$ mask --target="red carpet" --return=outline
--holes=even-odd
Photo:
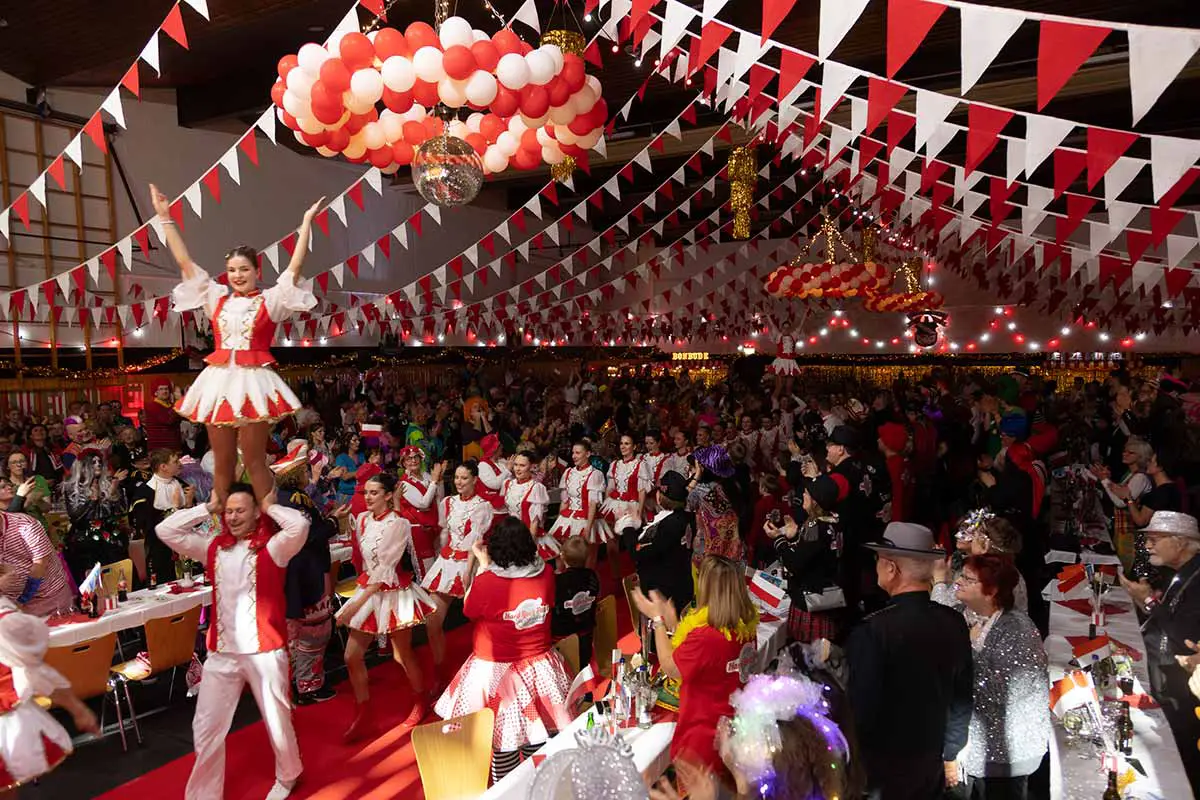
[[[350,745],[343,744],[340,737],[352,718],[354,702],[347,680],[337,683],[338,697],[323,704],[294,709],[294,721],[305,767],[302,783],[291,796],[299,800],[424,800],[408,729],[400,727],[412,706],[413,698],[405,675],[399,666],[391,661],[369,670],[371,702],[376,714],[377,727],[374,738]],[[225,800],[261,800],[272,786],[274,757],[262,723],[258,721],[231,734],[227,740]],[[127,800],[131,797],[181,798],[195,758],[190,756],[174,761],[100,796],[98,800]],[[471,626],[467,624],[447,632],[447,665],[453,665],[441,679],[448,682],[471,649]],[[603,594],[616,593],[618,605],[618,630],[622,636],[632,629],[626,601],[619,582],[614,582],[605,563],[599,565]],[[427,646],[416,650],[426,671],[432,668]]]

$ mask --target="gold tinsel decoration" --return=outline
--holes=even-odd
[[[878,230],[873,226],[867,226],[862,233],[862,263],[876,263],[878,235]]]
[[[920,257],[914,257],[907,260],[896,272],[893,279],[893,292],[899,294],[915,294],[922,292],[919,281],[920,269],[923,262]]]
[[[758,173],[756,152],[751,146],[738,146],[730,152],[727,168],[727,176],[730,182],[730,204],[734,214],[732,233],[734,239],[747,240],[750,235],[750,211],[754,202],[753,192]]]
[[[547,30],[541,37],[540,45],[552,44],[558,46],[563,53],[570,53],[580,57],[584,56],[586,40],[580,32],[564,29]],[[576,158],[567,154],[561,162],[550,166],[550,173],[553,180],[564,183],[571,179],[577,166]]]

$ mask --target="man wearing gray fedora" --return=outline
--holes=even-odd
[[[886,527],[881,543],[865,545],[875,552],[877,582],[890,598],[886,607],[866,617],[852,633],[847,646],[850,698],[857,737],[867,772],[868,797],[874,800],[934,800],[941,797],[945,783],[958,780],[952,764],[966,744],[972,708],[972,657],[969,631],[961,614],[930,600],[934,562],[946,558],[928,527],[895,521]]]

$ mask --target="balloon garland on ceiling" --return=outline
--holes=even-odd
[[[435,27],[421,21],[411,22],[403,32],[386,26],[367,34],[352,32],[331,39],[326,46],[309,42],[280,60],[271,94],[279,119],[294,132],[298,141],[330,159],[340,154],[353,163],[369,163],[389,175],[411,164],[415,186],[424,199],[445,207],[469,203],[477,194],[485,176],[512,168],[530,171],[548,163],[558,178],[569,177],[576,160],[598,144],[609,116],[599,80],[585,71],[582,34],[568,30],[548,30],[537,48],[521,40],[508,26],[490,36],[459,16],[449,16],[446,2],[436,2]]]

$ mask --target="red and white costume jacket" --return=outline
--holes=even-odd
[[[642,522],[642,509],[640,498],[641,493],[649,493],[651,489],[650,475],[643,456],[636,456],[628,460],[618,460],[611,463],[608,470],[607,495],[602,508],[605,520],[619,533],[630,527],[640,529]]]
[[[442,492],[441,484],[433,482],[429,473],[424,473],[418,478],[405,473],[400,479],[398,489],[398,512],[411,523],[413,542],[419,559],[424,560],[435,556],[439,529],[439,514],[438,507]]]
[[[663,474],[667,471],[668,465],[669,455],[665,453],[654,454],[648,453],[643,456],[644,466],[648,476],[649,482],[648,494],[656,492],[658,487],[661,483]]]
[[[518,518],[532,531],[536,531],[535,537],[540,557],[546,560],[556,558],[560,552],[557,541],[546,531],[545,520],[549,499],[548,491],[544,485],[531,477],[523,482],[511,477],[505,481],[503,492],[507,513]]]
[[[589,465],[581,469],[573,467],[565,471],[560,482],[561,496],[560,512],[550,532],[559,542],[573,535],[581,536],[590,543],[606,542],[613,537],[613,532],[601,514],[605,483],[603,473]],[[591,527],[587,527],[587,518],[594,513],[594,521]]]
[[[792,375],[800,373],[800,369],[795,359],[795,340],[789,335],[783,335],[778,343],[777,356],[768,368],[769,371],[777,375]]]
[[[757,461],[762,471],[774,470],[781,446],[781,431],[779,426],[761,428],[759,432],[759,450],[757,454]]]
[[[11,670],[11,684],[0,688],[0,792],[25,784],[49,772],[61,763],[72,750],[71,736],[49,713],[35,702],[35,696],[47,696],[60,689],[69,689],[70,685],[64,676],[45,664],[43,659],[49,644],[49,629],[41,618],[23,612],[8,598],[0,598],[0,684],[8,684]]]
[[[270,351],[278,325],[296,312],[307,311],[317,305],[309,280],[297,285],[291,272],[284,271],[276,285],[265,290],[242,294],[231,293],[229,288],[202,272],[178,285],[173,292],[175,310],[180,312],[203,308],[212,323],[215,349],[205,360],[209,367],[200,373],[176,407],[178,414],[194,422],[231,425],[279,419],[298,410],[301,404],[286,383],[269,367],[275,360]]]
[[[477,464],[479,473],[476,488],[477,494],[489,502],[497,515],[507,514],[506,502],[503,493],[505,482],[511,477],[511,473],[505,465],[484,459]]]
[[[689,477],[691,472],[691,468],[688,463],[689,453],[681,455],[676,451],[667,456],[662,469],[663,473],[670,471],[675,472],[685,477]]]
[[[390,510],[379,516],[367,512],[359,515],[354,522],[355,542],[362,561],[357,581],[358,589],[342,608],[347,614],[339,614],[339,622],[353,629],[373,634],[387,633],[420,624],[436,610],[436,605],[425,590],[413,583],[413,575],[402,566],[403,556],[408,552],[415,569],[419,570],[419,560],[415,556],[409,521],[396,512]],[[381,587],[360,603],[356,598],[366,594],[367,587],[377,584]]]
[[[226,528],[215,537],[197,530],[211,516],[205,505],[181,510],[166,517],[155,529],[160,540],[184,557],[204,563],[213,586],[212,614],[207,640],[208,650],[225,654],[246,654],[267,652],[285,647],[287,643],[286,608],[284,589],[287,564],[305,545],[310,522],[301,511],[273,504],[260,519],[258,531],[246,537],[236,539]],[[270,532],[272,520],[280,528],[277,533]]]
[[[482,539],[491,527],[494,516],[494,510],[488,501],[477,494],[468,499],[456,495],[445,498],[439,506],[439,522],[445,533],[445,542],[429,572],[421,583],[425,589],[457,597],[464,596],[469,578],[468,565],[473,545]]]

